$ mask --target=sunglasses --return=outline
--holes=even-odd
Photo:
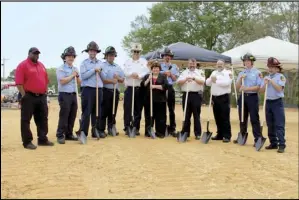
[[[139,51],[133,51],[133,53],[139,54],[141,52]]]

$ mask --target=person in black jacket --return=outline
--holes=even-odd
[[[159,62],[154,62],[151,66],[151,68],[152,72],[144,77],[142,83],[140,84],[146,88],[144,105],[145,119],[145,135],[146,137],[150,137],[149,132],[151,128],[152,125],[155,124],[156,136],[162,138],[165,136],[166,126],[166,91],[168,88],[168,82],[166,76],[162,74],[160,74],[161,68],[161,66]],[[150,106],[150,79],[152,79],[152,87],[153,109],[153,120],[151,125]]]

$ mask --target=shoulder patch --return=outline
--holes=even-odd
[[[282,75],[280,77],[281,82],[282,81],[286,81],[285,77]]]

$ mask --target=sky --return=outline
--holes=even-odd
[[[110,46],[114,46],[118,54],[115,62],[121,66],[129,57],[122,47],[121,42],[124,37],[130,32],[130,25],[136,16],[143,14],[148,16],[147,8],[151,7],[154,2],[11,2],[1,2],[1,59],[4,58],[10,59],[5,62],[5,77],[9,76],[9,72],[16,68],[19,63],[27,58],[29,47],[37,47],[41,52],[39,60],[48,68],[53,67],[58,67],[62,64],[61,55],[65,48],[72,46],[75,48],[77,55],[75,62],[75,66],[79,67],[81,62],[88,57],[88,53],[80,53],[86,48],[88,43],[92,41],[96,41],[102,51],[97,57],[102,59],[106,47]],[[1,78],[3,75],[3,70],[1,66]]]

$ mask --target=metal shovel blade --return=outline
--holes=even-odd
[[[237,141],[238,139],[238,144],[241,145],[245,145],[246,142],[248,137],[248,133],[246,132],[247,133],[243,133],[239,132],[238,134],[238,138]]]
[[[183,132],[179,133],[178,140],[178,141],[182,143],[182,142],[186,142],[187,141],[188,133],[187,132],[181,133]]]
[[[165,137],[168,137],[169,135],[167,126],[165,132]]]
[[[131,138],[135,138],[136,136],[136,127],[132,127],[134,128],[130,128],[129,131],[129,137]]]
[[[151,127],[149,131],[149,134],[152,139],[155,139],[156,137],[155,133],[152,127]]]
[[[100,138],[100,132],[96,127],[95,130],[95,135],[98,141]]]
[[[115,124],[113,124],[111,132],[112,132],[112,136],[115,137],[117,134],[117,132]]]
[[[87,138],[84,132],[79,130],[79,131],[76,132],[77,137],[79,142],[82,144],[86,144],[87,142]]]
[[[263,146],[266,140],[266,138],[261,137],[260,136],[255,144],[256,151],[260,151],[260,150]]]
[[[213,133],[208,131],[209,132],[204,132],[202,136],[201,141],[202,143],[207,144],[211,138],[211,137]]]

